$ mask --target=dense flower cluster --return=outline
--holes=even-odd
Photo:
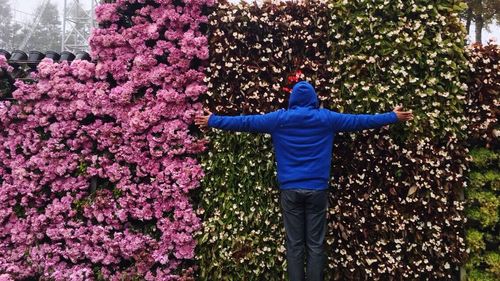
[[[47,59],[39,65],[35,83],[16,82],[17,89],[13,94],[16,101],[5,101],[0,104],[0,142],[2,146],[0,153],[0,220],[2,230],[0,240],[0,270],[15,278],[37,278],[57,280],[174,280],[190,278],[193,274],[192,261],[196,242],[192,234],[200,228],[200,221],[193,209],[189,193],[198,186],[204,172],[194,156],[204,150],[205,141],[192,135],[189,130],[195,114],[201,113],[202,104],[196,100],[205,90],[203,61],[208,58],[207,40],[203,32],[208,18],[202,12],[209,6],[214,4],[214,0],[170,1],[151,1],[119,0],[100,5],[96,12],[100,28],[93,31],[90,42],[95,63],[82,61],[55,63]]]
[[[464,33],[457,14],[464,8],[453,1],[442,0],[431,3],[427,1],[376,0],[363,2],[343,1],[309,1],[305,10],[302,3],[227,4],[221,1],[210,16],[210,47],[213,52],[207,72],[208,90],[205,103],[214,111],[223,114],[258,113],[286,107],[286,94],[297,77],[313,82],[325,107],[349,113],[369,113],[386,112],[401,103],[414,112],[416,118],[411,122],[358,133],[339,133],[336,138],[332,171],[328,242],[329,248],[328,278],[346,280],[450,279],[455,268],[466,258],[463,206],[458,193],[466,184],[463,175],[467,168],[467,149],[464,144],[467,119],[464,115],[467,65],[463,48]],[[284,246],[271,145],[267,137],[248,134],[232,135],[216,131],[211,134],[210,153],[202,160],[207,174],[203,181],[201,210],[204,220],[203,230],[199,234],[200,247],[198,251],[202,280],[217,280],[224,276],[245,276],[246,280],[282,280],[285,276]],[[307,69],[306,62],[318,60],[318,65],[311,71]],[[297,49],[283,47],[293,39]]]
[[[500,93],[500,46],[492,43],[484,46],[477,44],[472,45],[466,49],[466,54],[470,65],[470,69],[468,85],[469,88],[467,98],[467,116],[471,119],[471,124],[467,128],[467,132],[474,145],[484,146],[490,148],[498,147],[499,143],[500,129],[498,122],[498,117],[500,113],[499,107],[500,103],[499,97]]]
[[[11,72],[13,69],[14,68],[7,63],[7,59],[3,56],[0,56],[0,69],[2,69],[6,71]]]

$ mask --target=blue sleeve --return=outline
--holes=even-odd
[[[330,111],[330,117],[332,128],[335,131],[341,132],[344,131],[356,131],[360,130],[376,128],[381,127],[385,125],[396,123],[398,122],[397,114],[393,111],[384,113],[368,114],[355,114],[339,113],[334,111]]]
[[[271,133],[276,127],[278,122],[278,118],[280,110],[261,115],[228,116],[223,116],[211,114],[208,121],[208,126],[210,127],[217,128],[230,131],[249,132],[256,133]]]

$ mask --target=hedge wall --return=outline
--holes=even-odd
[[[466,62],[463,45],[464,31],[457,14],[465,7],[455,1],[309,1],[307,7],[299,3],[229,4],[223,0],[213,7],[209,24],[210,65],[207,69],[208,90],[204,102],[213,112],[221,114],[242,114],[266,112],[286,106],[289,86],[296,78],[309,80],[316,86],[324,107],[348,113],[373,113],[389,111],[400,102],[415,112],[415,121],[363,132],[338,134],[335,142],[331,186],[328,243],[329,263],[328,278],[340,280],[449,279],[466,256],[463,226],[463,203],[459,198],[459,190],[465,186],[463,174],[467,167],[467,149],[464,144],[467,121],[464,115]],[[284,244],[275,177],[274,162],[269,137],[250,134],[232,134],[215,130],[209,134],[209,152],[202,160],[206,175],[202,182],[200,212],[204,221],[197,248],[201,280],[229,280],[244,276],[246,280],[281,280],[285,277]]]
[[[499,111],[498,107],[500,90],[500,46],[491,44],[486,46],[474,45],[467,49],[467,55],[471,65],[467,110],[467,114],[472,123],[467,129],[470,136],[468,143],[471,149],[470,155],[473,163],[471,172],[468,174],[469,186],[466,190],[467,207],[466,212],[468,220],[466,225],[467,231],[467,245],[470,252],[470,257],[466,265],[467,275],[471,281],[491,281],[500,279],[500,168],[500,149],[498,138],[500,131],[498,120]]]

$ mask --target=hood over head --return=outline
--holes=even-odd
[[[303,107],[318,108],[319,106],[317,95],[313,86],[309,82],[305,81],[301,81],[296,83],[293,88],[289,100],[289,110],[297,107]]]

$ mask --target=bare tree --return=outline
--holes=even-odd
[[[11,50],[15,49],[20,40],[21,36],[21,25],[14,22],[14,20],[11,7],[8,0],[0,0],[0,48],[4,49]]]
[[[482,42],[482,33],[483,29],[489,30],[489,26],[494,23],[494,21],[500,22],[500,0],[464,0],[468,4],[468,8],[462,16],[466,23],[466,28],[469,35],[470,33],[470,26],[473,21],[475,25],[475,42]]]
[[[36,50],[44,52],[44,51],[51,50],[57,51],[60,50],[61,42],[61,19],[60,21],[58,10],[56,5],[50,2],[43,12],[41,16],[39,24],[36,27],[31,36],[24,49],[29,50]],[[40,4],[37,8],[35,13],[39,13],[42,7]],[[28,34],[28,27],[23,30],[23,34]]]

